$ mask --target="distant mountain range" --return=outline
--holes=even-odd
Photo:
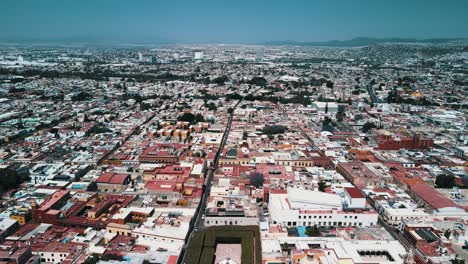
[[[468,44],[468,38],[438,38],[424,39],[402,38],[375,38],[359,37],[348,40],[341,40],[343,41],[336,40],[320,42],[307,42],[285,41],[272,41],[261,43],[263,45],[273,45],[278,46],[282,45],[293,46],[313,46],[336,47],[353,47],[366,46],[376,44],[392,43],[395,44],[397,43],[408,44],[412,43],[417,44]]]

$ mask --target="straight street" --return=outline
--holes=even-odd
[[[210,191],[215,171],[217,170],[219,158],[223,150],[227,140],[232,123],[234,112],[235,110],[242,100],[241,98],[232,109],[231,113],[229,113],[228,121],[226,127],[221,143],[215,156],[213,162],[212,166],[209,167],[205,175],[205,182],[201,202],[196,213],[193,223],[190,227],[188,234],[185,248],[182,251],[183,258],[179,258],[179,263],[184,263],[185,255],[188,248],[191,244],[191,239],[194,232],[200,231],[204,228],[203,221],[203,216],[205,212],[208,199],[210,195]]]

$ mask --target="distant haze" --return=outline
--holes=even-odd
[[[75,1],[27,0],[1,0],[0,5],[0,41],[54,41],[77,42],[166,43],[258,43],[274,41],[290,41],[303,42],[351,39],[357,37],[388,38],[468,38],[468,2],[464,0],[387,0],[290,0],[286,1],[268,0],[221,0],[203,1],[189,0],[185,1],[169,0],[156,1],[82,0]]]

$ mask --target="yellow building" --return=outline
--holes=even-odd
[[[129,226],[125,224],[109,223],[106,228],[106,230],[107,232],[119,235],[130,236],[132,232],[132,228]]]
[[[23,225],[28,222],[31,218],[31,211],[28,209],[24,208],[14,213],[10,214],[10,218],[17,221],[21,225]]]

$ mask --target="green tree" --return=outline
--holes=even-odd
[[[260,86],[265,86],[267,83],[266,79],[264,77],[260,77],[256,76],[257,77],[253,77],[250,81],[249,79],[248,84]]]
[[[105,254],[101,256],[100,259],[104,261],[114,260],[118,261],[122,261],[124,260],[123,256],[115,254]]]
[[[378,128],[377,127],[373,122],[367,122],[363,125],[362,130],[362,131],[366,133],[367,132],[374,128]]]
[[[77,94],[72,96],[71,99],[73,101],[85,101],[90,100],[93,96],[89,93],[85,92],[81,92]]]
[[[326,116],[322,122],[322,131],[327,131],[331,132],[335,131],[335,128],[333,127],[334,123],[332,123],[332,119],[327,116]]]
[[[315,226],[307,226],[306,229],[305,234],[310,237],[320,237],[321,235],[321,233],[318,227],[316,226],[318,225],[313,225]]]
[[[87,135],[93,134],[108,133],[113,131],[106,127],[105,126],[103,123],[96,123],[88,132],[87,130]]]
[[[455,177],[452,175],[441,174],[436,177],[435,186],[438,188],[451,188],[455,186],[456,186],[456,184]]]
[[[225,83],[228,79],[228,77],[224,75],[220,77],[218,77],[216,78],[211,81],[213,83],[220,85],[224,85]]]
[[[178,121],[187,122],[192,123],[190,124],[195,124],[199,122],[204,122],[204,117],[199,113],[196,115],[195,115],[191,113],[185,113],[181,115],[177,118]]]
[[[251,175],[250,180],[250,185],[255,186],[257,188],[263,186],[264,180],[264,175],[262,173],[256,172],[255,173]]]
[[[287,131],[287,127],[279,125],[270,125],[272,126],[266,125],[268,126],[263,127],[262,132],[267,135],[282,134],[286,131]]]
[[[0,169],[0,193],[2,193],[10,189],[16,188],[22,183],[26,180],[27,180],[29,175],[25,174],[19,174],[14,170],[12,170],[7,168],[3,168],[5,169]]]
[[[344,116],[343,112],[337,112],[335,117],[338,122],[339,122],[343,121],[343,116]]]
[[[324,192],[325,192],[326,187],[326,183],[322,180],[318,182],[318,187],[319,191]]]
[[[455,259],[450,260],[452,264],[464,264],[465,262],[465,260],[464,259],[460,259],[458,258],[458,254],[456,254]]]
[[[99,260],[99,255],[95,253],[94,253],[86,259],[83,263],[84,264],[96,264]]]
[[[444,236],[448,239],[449,239],[451,234],[451,230],[449,229],[448,229],[444,232]]]
[[[211,111],[216,111],[218,109],[215,103],[211,102],[207,104],[205,104],[205,107],[209,108],[207,109]]]

